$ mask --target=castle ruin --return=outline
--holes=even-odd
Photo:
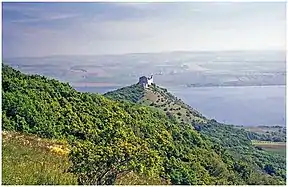
[[[149,77],[143,76],[139,78],[139,82],[137,82],[145,88],[149,88],[147,87],[153,83],[153,75],[150,76],[152,77]]]

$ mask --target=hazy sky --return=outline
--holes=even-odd
[[[201,3],[192,2],[188,3],[3,3],[3,57],[26,56],[41,56],[63,54],[109,54],[168,51],[179,50],[285,50],[285,2],[279,3],[234,3]]]

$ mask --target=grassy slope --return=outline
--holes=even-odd
[[[37,136],[17,132],[3,131],[2,136],[3,149],[2,152],[2,184],[7,185],[77,185],[77,177],[72,174],[67,172],[70,165],[68,158],[68,153],[69,151],[67,143],[40,138]],[[116,185],[155,184],[169,184],[165,181],[157,178],[148,178],[145,176],[141,176],[131,172],[126,175],[120,176],[116,181]]]
[[[2,132],[2,184],[9,185],[39,185],[50,184],[54,185],[59,184],[63,185],[70,184],[70,185],[77,184],[77,178],[70,173],[65,172],[68,168],[70,164],[69,163],[66,149],[67,145],[50,140],[45,139],[41,139],[36,136],[27,135],[19,133],[11,132]]]
[[[145,93],[143,97],[137,102],[142,103],[144,103],[151,106],[154,106],[159,109],[169,113],[172,115],[177,116],[176,118],[178,122],[191,123],[191,121],[206,123],[207,120],[199,112],[192,108],[176,97],[174,96],[165,89],[160,87],[154,84],[147,89],[145,89]]]

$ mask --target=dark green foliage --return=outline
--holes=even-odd
[[[234,167],[235,171],[246,170],[245,175],[248,173],[252,174],[246,177],[248,181],[252,181],[251,177],[254,177],[255,171],[259,170],[273,176],[279,176],[274,178],[276,179],[275,182],[281,182],[278,184],[283,184],[286,178],[285,174],[286,168],[286,164],[285,157],[279,155],[275,155],[253,146],[249,138],[249,132],[243,129],[236,128],[231,125],[220,124],[212,120],[207,124],[194,125],[198,130],[215,144],[227,149],[228,153],[234,157],[234,160],[245,165],[245,167],[240,166],[236,164]],[[264,180],[273,181],[273,177],[267,176],[265,180],[263,176],[260,177]],[[253,182],[248,184],[261,184]],[[270,169],[270,168],[273,168],[273,174]],[[244,178],[244,173],[240,175]],[[246,163],[242,162],[245,161]]]
[[[124,87],[120,89],[117,90],[117,92],[112,91],[110,92],[105,93],[104,96],[106,96],[108,98],[112,98],[119,101],[123,100],[127,101],[136,102],[140,100],[144,95],[144,89],[141,85],[137,84],[132,85],[127,87]]]

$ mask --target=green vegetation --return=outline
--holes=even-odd
[[[256,148],[260,150],[264,150],[272,153],[282,155],[285,159],[286,155],[286,127],[280,126],[256,126],[252,127],[246,126],[248,127],[237,127],[240,128],[244,129],[249,132],[247,132],[247,136],[251,139],[253,144]]]
[[[143,105],[153,101],[157,94],[157,98],[166,97],[166,105],[170,105],[170,108],[163,108],[159,105],[153,106],[165,112],[169,118],[175,118],[182,122],[185,121],[186,123],[188,118],[189,122],[193,127],[205,137],[207,141],[213,142],[214,147],[223,151],[233,160],[238,163],[244,164],[242,171],[250,174],[246,177],[249,184],[261,184],[254,178],[261,178],[262,182],[266,181],[262,184],[267,184],[271,182],[271,177],[268,177],[263,174],[259,174],[259,170],[267,173],[266,168],[271,166],[274,170],[273,176],[279,180],[286,179],[285,173],[286,167],[285,154],[277,155],[272,154],[265,149],[260,149],[254,146],[251,141],[251,134],[253,133],[242,128],[236,128],[235,126],[218,123],[215,119],[209,120],[200,115],[197,115],[197,112],[189,106],[184,104],[164,89],[154,85],[154,86],[147,89],[144,98],[140,100],[144,100]],[[168,104],[176,101],[182,105],[178,107]],[[186,109],[184,115],[187,117],[183,119],[181,111],[182,109]],[[234,169],[238,170],[238,166],[234,166]],[[153,94],[149,91],[153,89]],[[126,93],[124,91],[120,94]],[[255,135],[258,135],[254,132]],[[113,92],[117,92],[117,90]]]
[[[144,95],[144,89],[141,85],[137,84],[135,84],[130,86],[118,89],[118,91],[116,92],[110,91],[112,92],[108,92],[104,95],[108,98],[112,98],[119,101],[123,100],[127,101],[136,102],[140,100]]]
[[[210,120],[209,124],[197,125],[197,129],[203,134],[207,136],[211,141],[227,149],[227,150],[235,159],[239,161],[244,160],[251,166],[265,171],[265,169],[268,165],[273,167],[275,171],[275,175],[283,178],[284,180],[286,177],[286,155],[276,155],[266,151],[262,149],[258,149],[258,148],[254,146],[249,138],[249,132],[243,129],[235,128],[234,126],[217,123],[216,121]]]
[[[140,98],[142,90],[134,84],[127,93],[134,96],[126,96],[115,92],[109,94],[110,98],[116,97],[118,101],[114,101],[97,94],[83,93],[77,92],[67,84],[36,75],[25,75],[7,66],[3,66],[2,89],[3,100],[2,113],[3,129],[9,131],[17,131],[36,135],[47,138],[60,140],[69,143],[69,160],[71,164],[69,171],[77,177],[78,184],[124,184],[129,180],[141,183],[148,180],[150,184],[259,184],[285,184],[285,162],[277,157],[253,147],[250,140],[241,136],[238,142],[229,142],[228,138],[224,144],[220,141],[227,131],[220,132],[214,131],[216,135],[209,137],[204,127],[206,123],[210,121],[191,109],[190,114],[206,122],[201,125],[200,133],[195,130],[193,126],[185,123],[179,123],[172,112],[181,112],[181,110],[172,111],[168,117],[160,107],[150,107],[133,103]],[[168,98],[174,98],[174,103],[178,103],[176,108],[189,108],[165,90],[156,86],[152,88],[156,94],[159,90],[166,96],[163,101],[167,102]],[[232,152],[238,146],[247,152],[245,159],[233,157],[226,144],[231,145]],[[255,157],[263,158],[258,165],[254,165]],[[218,144],[210,140],[219,136]],[[119,102],[120,98],[128,98],[129,102],[123,101]],[[3,159],[3,164],[10,165],[8,161]],[[47,182],[39,180],[37,184],[44,184]],[[239,138],[236,133],[231,141]],[[17,184],[12,179],[8,184]],[[126,89],[122,89],[121,93],[126,93]]]
[[[115,185],[166,185],[170,184],[169,182],[164,180],[164,179],[152,177],[143,176],[138,174],[133,173],[135,172],[130,172],[116,179]]]
[[[54,185],[59,184],[64,185],[71,184],[69,185],[77,184],[77,178],[70,173],[64,173],[69,168],[70,164],[68,159],[63,152],[55,151],[59,143],[54,142],[50,140],[41,139],[35,136],[29,136],[24,134],[8,132],[3,132],[2,135],[2,184],[7,185],[35,185],[46,184]]]

